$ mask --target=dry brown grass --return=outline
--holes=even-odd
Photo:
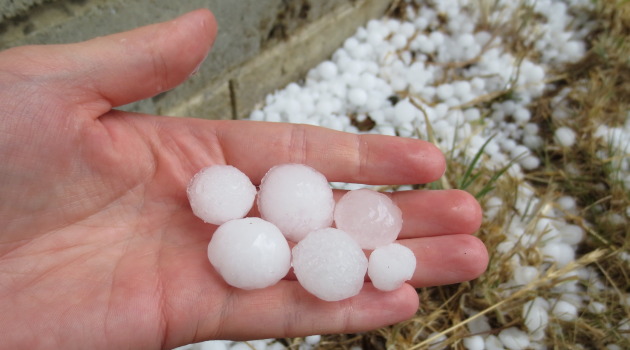
[[[323,338],[320,349],[349,349],[355,344],[367,349],[428,349],[433,340],[431,334],[446,335],[443,345],[455,349],[463,349],[462,339],[469,335],[466,324],[474,319],[468,310],[477,310],[486,316],[493,330],[487,333],[494,334],[513,325],[523,329],[522,305],[537,296],[548,298],[558,297],[557,286],[575,279],[568,273],[586,265],[599,274],[606,288],[598,291],[580,280],[580,293],[587,294],[589,299],[606,304],[607,312],[596,314],[583,309],[575,322],[563,322],[552,318],[543,343],[551,348],[564,349],[602,349],[607,344],[616,344],[622,348],[630,348],[630,336],[618,327],[622,320],[630,318],[629,306],[621,301],[630,289],[630,263],[621,259],[619,253],[630,251],[630,219],[626,210],[630,205],[630,190],[615,178],[615,157],[629,157],[622,154],[611,154],[603,158],[597,155],[598,150],[606,149],[607,145],[592,135],[600,124],[623,125],[630,110],[630,2],[621,0],[600,0],[591,15],[597,26],[588,38],[589,50],[583,61],[553,72],[550,77],[556,87],[531,105],[533,120],[538,123],[546,143],[539,155],[544,163],[539,170],[527,174],[526,179],[542,199],[541,204],[531,210],[531,227],[544,212],[545,205],[555,205],[553,201],[562,195],[570,195],[578,199],[579,212],[567,215],[568,221],[587,229],[587,237],[579,248],[577,261],[559,270],[552,267],[528,286],[508,287],[504,285],[512,273],[510,259],[516,255],[529,265],[542,264],[542,256],[536,248],[519,245],[505,254],[497,254],[497,245],[502,242],[511,218],[519,214],[508,204],[514,202],[521,181],[503,175],[496,183],[497,189],[480,199],[483,204],[489,195],[500,197],[506,205],[502,207],[494,220],[483,224],[477,235],[484,240],[491,255],[488,271],[476,280],[456,285],[417,289],[421,306],[413,319],[394,326],[359,335],[330,335]],[[479,25],[485,29],[510,33],[510,47],[517,57],[531,55],[531,49],[520,40],[521,33],[527,29],[527,21],[534,19],[524,6],[519,20],[512,21],[512,27],[493,28],[487,20]],[[566,124],[578,132],[578,143],[569,150],[557,146],[552,139],[554,130]],[[551,117],[554,97],[566,87],[572,90],[565,98],[571,118],[559,122]],[[466,165],[452,158],[446,178],[436,187],[457,184],[466,170]],[[493,174],[486,172],[467,189],[475,194],[486,186]],[[403,8],[393,8],[390,14],[405,17]],[[625,223],[611,222],[610,214],[617,214]],[[292,348],[298,348],[302,339],[289,339]],[[491,1],[480,1],[486,11],[492,11]],[[502,96],[490,96],[488,101],[477,101],[480,106]]]

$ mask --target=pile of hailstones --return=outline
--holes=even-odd
[[[351,297],[359,293],[363,285],[366,271],[373,285],[380,290],[389,291],[397,289],[412,276],[416,266],[416,260],[412,250],[395,242],[402,226],[402,211],[384,194],[366,189],[349,191],[335,204],[331,187],[323,174],[308,166],[300,164],[281,164],[270,169],[262,179],[258,193],[248,177],[234,166],[216,165],[202,169],[191,180],[187,192],[193,213],[207,223],[219,225],[208,246],[208,258],[215,269],[229,285],[243,289],[256,289],[272,286],[286,276],[292,266],[298,281],[308,292],[323,300],[336,301]],[[261,217],[245,217],[252,207],[257,194],[257,204]],[[369,261],[362,249],[372,250]],[[288,241],[296,243],[291,250]]]

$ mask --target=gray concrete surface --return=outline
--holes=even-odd
[[[0,0],[0,24],[4,20],[26,13],[29,9],[36,5],[44,2],[44,0]]]
[[[390,0],[237,0],[184,0],[180,1],[158,0],[0,0],[0,49],[27,44],[49,44],[75,42],[173,18],[180,14],[201,7],[210,8],[215,14],[219,27],[219,33],[214,48],[197,75],[176,89],[126,107],[125,109],[149,113],[186,115],[216,119],[231,118],[245,115],[262,92],[268,93],[286,83],[287,78],[296,79],[313,65],[329,56],[336,46],[369,18],[380,16],[388,6]],[[287,51],[283,54],[277,53],[267,64],[267,70],[274,67],[272,61],[281,62],[284,69],[267,71],[252,68],[262,66],[261,57],[272,57],[267,53],[284,44],[284,51],[298,46],[300,51]],[[258,74],[257,78],[246,83],[248,74]],[[247,67],[249,73],[240,73]]]

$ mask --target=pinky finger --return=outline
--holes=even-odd
[[[474,236],[463,234],[440,236],[401,240],[397,242],[408,247],[414,252],[417,262],[415,273],[409,283],[416,288],[452,284],[471,280],[477,278],[486,270],[488,263],[488,252],[483,242]]]

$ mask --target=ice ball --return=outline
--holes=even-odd
[[[258,205],[262,218],[276,225],[289,240],[298,242],[310,232],[322,228],[331,227],[333,219],[334,202],[332,189],[323,175],[311,167],[300,164],[282,164],[271,168],[263,178],[260,187],[258,198]]]
[[[523,350],[528,348],[530,344],[530,340],[528,334],[515,327],[511,327],[501,331],[498,336],[501,341],[506,348],[510,350]]]
[[[463,339],[463,343],[464,347],[468,350],[484,350],[485,348],[485,343],[483,337],[479,335],[474,335],[476,336],[470,336]]]
[[[347,192],[339,201],[335,207],[334,216],[336,227],[346,232],[356,240],[363,249],[374,249],[380,246],[386,245],[395,241],[402,227],[402,212],[392,201],[389,197],[381,193],[367,189],[360,189]]]
[[[263,288],[274,285],[287,274],[290,268],[291,252],[287,240],[276,226],[259,218],[244,218],[229,221],[220,226],[215,232],[208,246],[208,256],[211,263],[229,285],[243,289],[254,289]]]
[[[391,291],[399,288],[406,281],[411,279],[416,267],[416,259],[412,251],[408,248],[400,244],[394,243],[377,248],[371,253],[368,266],[368,274],[373,284],[377,289],[385,291]]]
[[[576,306],[568,302],[563,300],[559,300],[552,308],[552,314],[561,320],[569,322],[573,321],[577,318],[578,314],[578,310]]]
[[[364,89],[358,88],[354,88],[350,90],[348,94],[348,98],[349,102],[357,106],[361,106],[365,104],[368,100],[368,96],[366,91]]]
[[[299,282],[307,291],[323,300],[330,301],[336,301],[348,298],[358,294],[362,288],[368,264],[367,258],[360,247],[348,234],[341,230],[333,228],[325,228],[310,233],[292,249],[293,260],[292,262],[295,274]]]
[[[200,170],[192,179],[188,187],[187,192],[188,197],[193,213],[204,221],[211,224],[220,225],[230,220],[244,218],[252,207],[256,194],[256,188],[247,176],[235,167],[227,165],[214,165]]]
[[[571,128],[567,127],[560,127],[555,131],[554,135],[556,142],[557,142],[563,147],[572,147],[575,143],[577,138],[576,134]]]
[[[530,333],[530,337],[534,340],[540,340],[544,338],[545,334],[545,330],[547,327],[549,322],[549,318],[547,310],[549,306],[547,301],[540,297],[534,299],[525,303],[522,310],[522,315],[524,319],[524,323]]]
[[[402,124],[403,123],[411,122],[416,119],[419,114],[418,109],[406,98],[398,103],[394,106],[394,113],[396,121]]]

